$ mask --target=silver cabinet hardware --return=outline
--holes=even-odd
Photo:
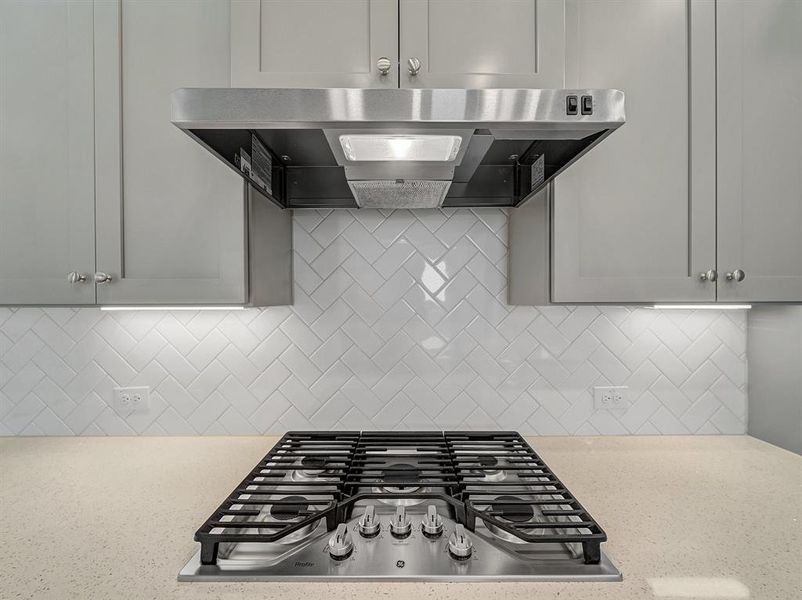
[[[730,281],[742,282],[745,278],[745,273],[742,269],[737,269],[733,271],[726,274],[726,280]]]
[[[87,280],[87,274],[80,273],[73,271],[68,274],[67,277],[68,282],[71,284],[85,283]]]
[[[699,279],[702,281],[706,281],[715,282],[717,279],[717,271],[712,269],[705,272],[699,273]]]
[[[381,75],[383,76],[387,75],[390,71],[392,64],[389,58],[385,57],[380,57],[377,61],[376,65]]]
[[[421,68],[421,63],[419,59],[414,57],[408,59],[408,71],[411,76],[416,76]]]
[[[99,284],[109,283],[112,281],[112,277],[105,273],[101,272],[97,272],[94,276],[94,283]]]

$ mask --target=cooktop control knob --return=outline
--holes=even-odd
[[[443,520],[438,514],[435,505],[428,505],[427,514],[421,524],[421,528],[424,536],[431,538],[436,538],[441,536],[443,532]]]
[[[398,506],[390,526],[391,533],[394,537],[401,538],[405,538],[411,534],[411,522],[409,518],[406,514],[406,510],[404,506]]]
[[[329,539],[329,553],[332,558],[336,560],[345,560],[352,554],[354,547],[352,539],[345,523],[341,523],[337,528],[334,535]]]
[[[358,525],[360,535],[366,538],[374,537],[378,535],[380,530],[380,520],[375,515],[375,509],[374,505],[367,505],[365,512],[359,520]]]
[[[454,531],[448,541],[448,550],[452,557],[458,560],[467,560],[472,555],[473,549],[473,545],[462,524],[457,524]]]

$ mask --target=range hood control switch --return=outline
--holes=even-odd
[[[566,97],[566,115],[578,115],[578,97],[575,95],[570,95]]]
[[[592,115],[593,111],[593,107],[592,96],[588,95],[583,95],[581,98],[581,115]]]

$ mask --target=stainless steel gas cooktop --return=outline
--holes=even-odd
[[[621,574],[600,549],[607,535],[517,432],[289,432],[272,449],[194,535],[202,547],[177,576],[182,581],[395,580],[621,581]]]

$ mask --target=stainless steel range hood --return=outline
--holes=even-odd
[[[564,90],[500,89],[207,89],[185,88],[172,93],[172,121],[281,207],[350,208],[374,206],[388,208],[495,206],[516,206],[530,198],[569,165],[625,122],[623,91],[590,89]]]

